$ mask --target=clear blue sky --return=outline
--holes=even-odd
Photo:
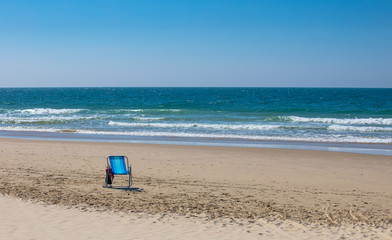
[[[291,1],[268,0],[242,1],[223,0],[219,1],[188,0],[168,1],[131,0],[39,1],[0,1],[0,87],[35,87],[122,86],[126,87],[155,86],[205,86],[300,87],[392,87],[392,1],[333,0]]]

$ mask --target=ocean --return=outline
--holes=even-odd
[[[14,137],[21,138],[129,142],[223,146],[294,148],[383,154],[392,155],[392,89],[320,88],[1,88],[0,93],[0,137]]]

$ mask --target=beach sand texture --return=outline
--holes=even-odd
[[[130,230],[126,226],[138,225],[133,239],[187,239],[195,238],[228,239],[283,239],[339,239],[343,237],[350,239],[385,239],[392,238],[392,158],[387,156],[315,151],[247,148],[134,144],[122,143],[102,143],[0,139],[0,192],[7,196],[1,197],[1,236],[9,236],[13,239],[22,239],[19,234],[29,234],[37,239],[65,239],[77,234],[103,239],[107,230],[102,227],[109,222],[122,223],[113,230],[117,235]],[[134,181],[131,191],[126,191],[120,188],[109,189],[101,188],[104,183],[106,159],[107,155],[127,155],[133,165]],[[117,175],[114,180],[115,185],[126,186],[127,177]],[[40,229],[51,222],[51,231],[46,235]],[[34,219],[41,219],[34,228]],[[96,231],[88,233],[85,228]],[[25,202],[13,198],[30,201]],[[57,237],[49,236],[54,233]]]

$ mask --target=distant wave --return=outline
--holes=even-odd
[[[276,129],[282,127],[281,125],[267,125],[245,124],[241,125],[225,124],[214,124],[192,123],[130,123],[110,121],[107,125],[114,126],[119,126],[138,127],[142,127],[165,128],[197,128],[216,129],[220,129],[243,130],[267,130]]]
[[[34,108],[32,109],[14,110],[15,113],[29,114],[34,115],[55,114],[67,114],[80,112],[86,109],[61,109],[43,108]]]
[[[142,109],[116,109],[112,110],[101,110],[105,112],[107,112],[105,111],[112,112],[118,114],[120,114],[132,112],[141,112],[144,110]]]
[[[111,111],[118,113],[135,112],[179,112],[184,110],[182,109],[116,109]]]
[[[133,117],[132,119],[136,120],[137,121],[154,121],[165,120],[165,118],[163,117]]]
[[[84,120],[88,120],[98,118],[95,116],[88,117],[76,116],[57,116],[37,117],[31,117],[27,118],[17,117],[4,116],[0,116],[0,123],[11,124],[36,123],[34,124],[50,124],[65,123]]]
[[[159,109],[159,111],[163,112],[161,111],[175,112],[179,112],[183,110],[181,109]]]
[[[357,124],[376,125],[392,125],[392,118],[350,118],[346,119],[332,118],[313,118],[303,117],[293,116],[289,116],[287,117],[281,117],[284,119],[294,122],[314,122],[318,123],[339,124]]]

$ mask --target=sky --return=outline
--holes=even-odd
[[[336,0],[298,1],[262,0],[224,0],[220,1],[188,0],[108,0],[20,1],[0,1],[0,87],[369,87],[392,88],[392,1]]]

